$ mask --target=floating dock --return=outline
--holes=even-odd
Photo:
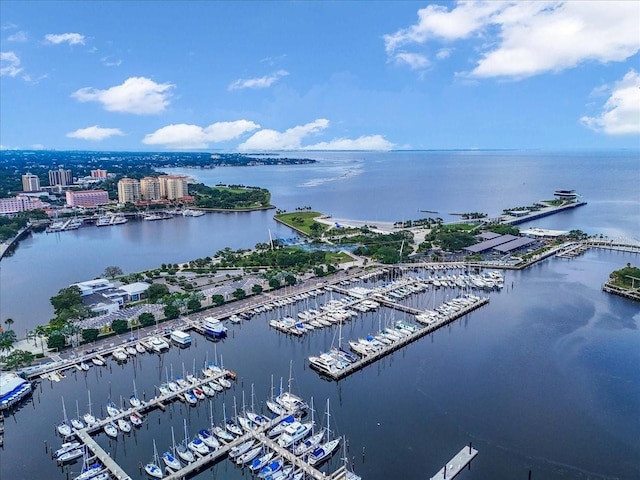
[[[430,480],[439,480],[452,479],[458,475],[463,469],[469,465],[473,459],[477,456],[478,452],[477,450],[472,448],[471,444],[464,447],[444,466],[433,476],[432,476]]]
[[[475,303],[474,303],[454,313],[442,317],[436,321],[423,327],[418,327],[418,330],[406,336],[391,344],[387,345],[372,353],[348,365],[334,373],[322,372],[320,374],[337,381],[363,368],[368,365],[393,352],[446,325],[480,307],[488,303],[489,297],[479,298]]]

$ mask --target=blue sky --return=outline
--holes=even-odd
[[[324,150],[455,149],[479,148],[532,149],[640,148],[640,2],[502,2],[302,1],[298,2],[114,1],[1,1],[0,6],[1,75],[0,80],[0,143],[3,148],[34,148],[88,150]]]

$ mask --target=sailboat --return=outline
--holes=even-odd
[[[255,412],[254,405],[254,387],[252,383],[251,388],[251,411],[246,412],[247,418],[257,425],[260,426],[264,425],[268,423],[269,419],[262,415]]]
[[[154,454],[152,462],[146,464],[144,468],[146,473],[151,477],[161,479],[164,475],[161,467],[158,465],[159,463],[158,455],[155,440],[154,438],[153,442],[154,450]]]
[[[225,428],[230,432],[236,436],[240,436],[244,433],[240,427],[235,421],[230,419],[225,422]],[[236,399],[234,395],[234,397],[234,419],[237,419],[237,414]]]
[[[195,458],[193,454],[187,447],[188,441],[187,430],[186,419],[184,419],[184,425],[185,437],[184,441],[176,446],[176,452],[178,456],[182,460],[187,463],[191,463],[195,461]]]
[[[130,405],[135,408],[139,408],[142,404],[141,400],[137,397],[137,393],[136,389],[135,378],[133,381],[133,394],[130,396],[129,401]]]
[[[210,448],[213,450],[219,448],[220,444],[217,438],[212,433],[214,428],[213,417],[213,403],[210,399],[210,423],[211,425],[210,430],[205,429],[201,429],[198,434],[199,438]]]
[[[273,375],[271,377],[271,398],[266,401],[267,408],[273,413],[279,416],[287,413],[286,409],[282,406],[276,401],[276,397],[274,396]],[[282,377],[281,379],[280,386],[280,391],[282,395]]]
[[[296,413],[301,413],[305,412],[309,408],[305,401],[299,397],[295,395],[291,392],[291,385],[293,381],[292,366],[293,361],[291,359],[290,364],[290,372],[288,384],[288,391],[282,393],[276,397],[275,401],[289,412]]]
[[[226,407],[223,403],[223,424],[213,428],[213,432],[221,441],[228,442],[233,441],[234,437],[231,433],[227,431],[225,427],[227,422],[226,417]]]
[[[311,437],[301,442],[293,448],[293,453],[297,456],[301,456],[316,448],[323,440],[325,431],[322,429],[316,433],[312,433]],[[311,420],[314,424],[314,419],[313,396],[311,402]]]
[[[68,421],[63,397],[62,396],[63,419],[64,420],[57,425],[57,430],[60,435],[64,437],[70,436],[72,433],[72,429]]]
[[[83,429],[85,426],[81,419],[80,418],[78,400],[76,400],[76,418],[71,419],[71,424],[74,429],[79,430]]]
[[[326,442],[312,451],[307,458],[307,462],[312,466],[316,466],[329,459],[333,454],[339,445],[341,437],[337,438]],[[329,411],[329,399],[327,399],[327,408],[326,412],[327,416],[327,423],[326,427],[327,437],[328,439],[330,434],[329,425],[330,414]]]
[[[87,390],[87,394],[89,395],[89,413],[85,413],[82,417],[82,418],[87,425],[91,427],[91,426],[96,424],[97,423],[97,419],[91,413],[91,392]]]
[[[162,458],[167,468],[169,468],[175,471],[181,469],[181,464],[179,460],[175,457],[176,451],[175,440],[173,426],[172,429],[172,452],[166,451],[162,454]]]

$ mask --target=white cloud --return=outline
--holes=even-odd
[[[451,54],[451,49],[447,48],[441,48],[436,54],[436,58],[440,60],[442,60],[448,58]]]
[[[19,31],[7,37],[7,41],[18,42],[24,42],[28,41],[28,36],[26,32],[24,31]]]
[[[124,134],[120,129],[116,128],[103,128],[95,125],[93,126],[79,129],[66,135],[69,138],[73,138],[85,140],[96,141],[100,141],[109,138],[113,136],[123,136]]]
[[[14,52],[10,51],[8,52],[0,52],[0,76],[4,76],[7,75],[11,77],[15,77],[23,70],[20,66],[20,59]]]
[[[370,135],[366,136],[362,136],[356,139],[341,138],[332,140],[328,142],[321,142],[316,144],[303,147],[304,150],[366,150],[387,151],[393,149],[395,145],[387,140],[381,135]]]
[[[580,119],[584,125],[596,131],[611,135],[640,134],[640,74],[634,70],[630,70],[620,81],[615,84],[608,99],[604,105],[600,115],[593,117],[585,116]]]
[[[281,78],[290,74],[285,70],[280,70],[269,75],[257,78],[245,79],[239,79],[233,82],[229,85],[228,90],[237,90],[249,88],[254,89],[258,89],[267,88],[277,81]]]
[[[429,66],[430,63],[426,56],[417,53],[399,52],[395,54],[395,59],[396,63],[408,65],[410,69],[415,70],[423,69]]]
[[[78,33],[64,33],[62,34],[49,34],[45,35],[45,39],[47,43],[51,44],[55,44],[68,43],[69,45],[73,45],[80,44],[84,45],[85,41],[85,36]]]
[[[122,60],[114,57],[114,56],[109,55],[104,57],[100,59],[103,65],[107,66],[108,67],[116,67],[121,65],[122,64]]]
[[[253,131],[261,126],[249,120],[239,120],[228,122],[217,122],[203,128],[197,125],[181,124],[174,124],[163,127],[150,134],[146,135],[142,142],[148,145],[162,145],[169,148],[180,149],[194,149],[207,148],[209,144],[231,140],[239,137],[245,133]]]
[[[325,129],[329,126],[329,120],[325,119],[318,119],[314,121],[303,125],[293,127],[282,132],[269,129],[264,129],[257,132],[244,142],[238,146],[238,149],[243,151],[252,150],[297,150],[301,149],[301,142],[305,137],[319,132]]]
[[[417,47],[434,41],[447,42],[473,38],[481,41],[480,49],[482,53],[475,67],[469,74],[476,77],[510,77],[519,78],[571,68],[588,61],[594,61],[604,63],[625,60],[640,50],[640,37],[637,32],[640,13],[640,3],[621,1],[592,1],[588,2],[568,1],[502,2],[470,1],[459,2],[450,10],[445,6],[430,5],[418,11],[419,20],[417,24],[384,36],[385,48],[391,58],[407,52],[407,47]]]
[[[70,96],[82,102],[97,101],[108,111],[139,114],[158,114],[164,111],[169,103],[170,92],[175,86],[169,83],[159,84],[145,77],[131,77],[122,84],[103,90],[87,87],[78,90]]]

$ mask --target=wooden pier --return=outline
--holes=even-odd
[[[472,448],[471,444],[464,447],[444,466],[433,476],[432,476],[430,480],[439,480],[452,479],[458,475],[464,468],[468,466],[478,453],[478,450]]]
[[[418,330],[408,335],[389,345],[386,345],[380,349],[352,363],[332,374],[327,372],[322,372],[321,375],[326,376],[337,381],[344,378],[387,355],[450,323],[459,318],[484,305],[489,302],[489,297],[481,298],[474,303],[452,314],[443,317],[439,320],[423,327],[419,327]]]
[[[88,429],[83,429],[76,432],[76,435],[80,441],[90,449],[98,460],[102,463],[109,472],[110,475],[117,480],[131,480],[131,478],[120,466],[116,461],[109,456],[91,436],[87,430]]]

